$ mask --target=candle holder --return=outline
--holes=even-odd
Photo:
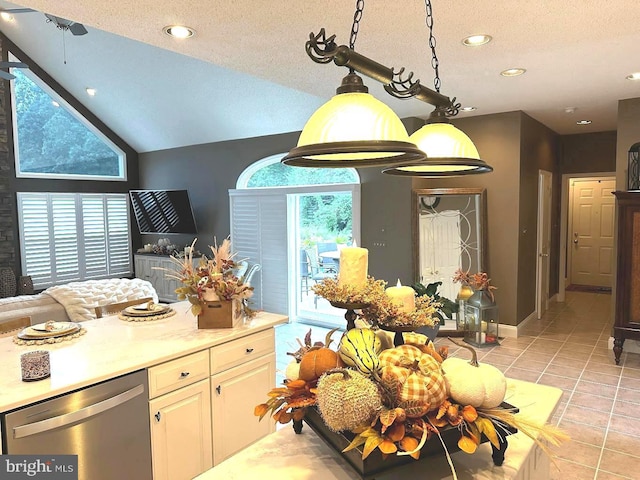
[[[347,310],[344,316],[347,322],[347,330],[355,329],[355,319],[357,318],[357,314],[354,310],[359,310],[365,308],[370,305],[367,303],[353,303],[334,301],[330,301],[330,304],[334,307],[343,309]]]
[[[396,347],[404,344],[403,332],[408,332],[415,331],[415,326],[408,325],[402,326],[390,326],[381,324],[378,322],[377,326],[382,330],[393,332],[395,332],[394,339],[394,346]]]

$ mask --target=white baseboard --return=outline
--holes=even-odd
[[[626,339],[623,345],[623,352],[631,353],[640,354],[640,341],[634,340]],[[613,351],[614,338],[610,337],[608,341],[608,349]]]

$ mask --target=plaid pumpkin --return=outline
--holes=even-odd
[[[428,354],[424,354],[416,347],[409,345],[401,345],[401,346],[385,350],[379,354],[379,359],[383,378],[387,375],[395,375],[402,386],[399,395],[401,401],[418,401],[429,404],[430,411],[438,408],[447,397],[446,384],[438,362]]]

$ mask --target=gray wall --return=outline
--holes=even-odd
[[[202,252],[212,242],[214,235],[220,240],[230,233],[230,219],[228,190],[235,188],[238,176],[247,167],[261,158],[288,151],[296,144],[300,132],[207,144],[140,154],[139,158],[141,189],[187,189],[190,195],[198,228],[198,247]],[[362,246],[369,249],[369,273],[376,278],[394,282],[398,278],[409,284],[412,279],[410,210],[411,194],[411,180],[381,174],[378,168],[360,169],[362,198]],[[194,238],[189,235],[170,235],[170,240],[178,245],[189,245]],[[143,235],[138,248],[145,243],[155,243],[161,235]],[[373,243],[386,245],[378,247]]]
[[[440,179],[413,179],[413,188],[485,188],[487,192],[487,205],[488,265],[486,269],[494,285],[498,288],[495,292],[496,300],[500,309],[500,322],[516,326],[522,319],[517,316],[518,281],[519,199],[520,156],[522,112],[506,113],[456,119],[454,123],[469,136],[476,146],[482,158],[495,169],[492,173]]]
[[[616,153],[617,131],[610,131],[608,132],[602,132],[582,134],[566,135],[560,137],[561,155],[559,169],[559,174],[576,173],[589,173],[612,172],[616,171]]]
[[[556,133],[524,113],[522,117],[520,167],[518,264],[518,285],[517,318],[521,320],[536,310],[537,270],[537,252],[538,194],[539,170],[551,171],[556,182],[553,189],[551,206],[552,212],[551,224],[552,230],[552,239],[550,251],[550,270],[549,289],[551,297],[558,292],[558,278],[560,227],[560,194],[558,169],[559,157],[559,138]]]

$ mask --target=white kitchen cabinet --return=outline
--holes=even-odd
[[[255,406],[265,401],[266,395],[275,385],[275,342],[274,329],[258,333],[218,346],[211,348],[211,370],[213,374],[211,379],[213,458],[214,465],[220,462],[275,430],[275,423],[269,418],[264,418],[260,423],[254,413]]]
[[[176,269],[176,265],[172,262],[168,256],[152,255],[134,255],[135,275],[139,278],[150,281],[157,292],[159,300],[166,302],[173,302],[177,301],[177,295],[174,290],[180,286],[178,280],[167,277],[167,270],[172,271]]]
[[[211,410],[209,370],[209,352],[205,350],[152,367],[148,371],[150,400],[149,404],[153,471],[154,480],[188,480],[210,468],[212,463]]]

